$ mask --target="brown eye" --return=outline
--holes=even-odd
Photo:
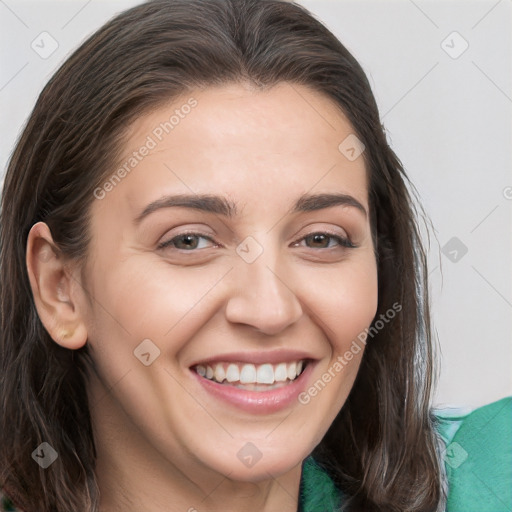
[[[169,247],[173,247],[180,250],[188,251],[192,251],[198,249],[207,248],[202,244],[200,243],[200,239],[208,240],[213,243],[213,240],[209,237],[205,235],[198,233],[185,233],[177,236],[169,240],[162,243],[158,246],[158,249]],[[203,245],[202,248],[198,246]]]
[[[311,233],[302,239],[310,243],[309,247],[313,248],[322,249],[329,249],[338,246],[349,248],[357,247],[348,239],[334,234],[318,232],[319,233]],[[330,244],[334,240],[334,245]]]

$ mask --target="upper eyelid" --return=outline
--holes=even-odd
[[[324,228],[320,227],[316,229],[309,231],[310,225],[321,224],[323,223],[319,221],[315,221],[302,227],[298,232],[301,232],[307,229],[308,233],[301,236],[307,236],[308,234],[321,233],[327,233],[332,235],[350,239],[352,237],[349,233],[346,228],[339,226],[336,228],[342,230],[343,233],[339,233],[333,228]],[[173,236],[172,238],[189,234],[205,236],[206,237],[213,238],[219,235],[216,232],[212,233],[207,233],[198,227],[192,227],[190,228],[186,228],[185,231],[179,233]],[[232,236],[229,238],[236,241],[237,237],[231,229],[228,229]],[[174,229],[171,229],[166,232],[174,231]],[[179,229],[179,226],[176,226],[176,229]],[[328,224],[325,221],[324,224]]]

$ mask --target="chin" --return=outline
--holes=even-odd
[[[224,475],[234,481],[255,483],[282,476],[299,467],[303,461],[311,452],[313,448],[302,446],[298,447],[283,442],[281,450],[267,442],[266,446],[261,446],[265,443],[242,441],[237,443],[237,449],[233,451],[230,447],[216,457],[212,454],[214,458],[202,462],[216,472]]]

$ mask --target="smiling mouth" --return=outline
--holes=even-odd
[[[223,385],[235,387],[249,391],[267,391],[289,385],[301,375],[308,363],[307,359],[297,361],[274,364],[267,363],[259,365],[243,363],[230,363],[198,364],[192,368],[198,375],[206,379]]]

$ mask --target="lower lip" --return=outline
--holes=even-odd
[[[267,414],[279,411],[284,409],[295,403],[298,403],[298,397],[305,388],[310,374],[314,365],[312,361],[310,361],[300,376],[288,385],[275,389],[267,391],[250,391],[241,389],[234,386],[221,384],[211,380],[202,377],[193,370],[190,370],[198,380],[201,385],[209,394],[224,402],[227,402],[236,407],[252,414]]]

